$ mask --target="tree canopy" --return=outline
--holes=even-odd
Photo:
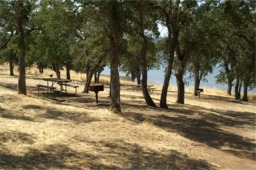
[[[52,68],[56,73],[57,77],[61,77],[59,69],[66,66],[67,72],[67,78],[72,79],[68,73],[70,69],[87,73],[86,88],[90,83],[92,75],[107,64],[111,70],[111,109],[121,112],[119,69],[131,75],[132,80],[142,84],[142,92],[147,104],[151,106],[157,106],[147,90],[147,70],[161,66],[165,67],[165,76],[160,101],[160,107],[167,108],[166,100],[170,78],[172,74],[176,77],[178,90],[177,103],[183,104],[185,91],[184,74],[188,71],[195,82],[194,95],[198,95],[195,90],[200,87],[200,81],[210,74],[215,67],[219,67],[220,71],[216,78],[216,82],[228,84],[227,94],[231,94],[232,87],[235,86],[235,99],[240,99],[241,88],[244,88],[243,101],[248,101],[247,92],[250,88],[255,88],[256,73],[255,66],[255,14],[255,2],[247,0],[232,1],[228,0],[207,0],[203,1],[191,0],[165,0],[159,1],[151,0],[145,1],[115,0],[111,1],[95,0],[75,0],[46,0],[42,1],[36,0],[0,0],[0,63],[9,62],[11,70],[14,64],[19,64],[19,93],[26,94],[26,83],[25,68],[36,64],[42,73],[44,68]],[[166,27],[168,33],[166,37],[159,37],[158,25]]]

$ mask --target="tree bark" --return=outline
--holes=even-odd
[[[19,70],[18,87],[18,93],[26,95],[27,94],[26,89],[26,68],[25,64],[26,48],[25,36],[24,27],[25,17],[24,6],[23,1],[19,1],[17,2],[18,12],[18,26],[19,44]]]
[[[137,81],[137,85],[140,85],[141,83],[141,70],[139,66],[138,65],[136,73]]]
[[[134,70],[132,70],[131,72],[130,70],[131,76],[131,81],[134,82],[136,78],[136,74]]]
[[[94,74],[94,82],[95,84],[100,82],[99,81],[99,80],[101,72],[104,70],[103,67],[98,65],[98,68],[97,66],[96,70]]]
[[[176,78],[178,91],[176,103],[183,104],[184,104],[184,97],[185,91],[185,87],[183,79],[183,75],[184,75],[183,71],[178,70],[178,72],[176,74]]]
[[[199,64],[195,64],[194,67],[194,96],[198,96],[197,89],[199,89],[200,85],[200,69]]]
[[[236,79],[235,92],[235,99],[240,100],[240,95],[239,88],[240,82],[238,78]]]
[[[172,34],[169,22],[167,22],[168,27],[168,38],[169,42],[168,45],[170,45],[168,49],[169,56],[168,57],[168,63],[167,67],[165,71],[165,74],[164,81],[161,94],[160,103],[160,107],[163,108],[168,108],[167,103],[167,96],[169,84],[170,79],[172,72],[173,59],[174,59],[175,46],[174,42],[172,38],[173,37]]]
[[[228,81],[227,94],[230,95],[232,94],[232,83],[234,79],[234,77],[233,79],[231,75],[230,74],[231,69],[230,71],[229,66],[229,65],[226,60],[224,60],[224,64],[227,77]]]
[[[141,53],[142,61],[142,79],[141,83],[142,87],[143,96],[147,104],[148,105],[153,107],[157,107],[151,97],[148,91],[147,84],[147,61],[145,51],[142,47]]]
[[[109,28],[110,32],[109,38],[110,42],[111,53],[110,58],[110,74],[111,72],[110,79],[110,85],[111,91],[110,89],[111,97],[111,102],[110,111],[117,113],[121,112],[121,108],[120,91],[120,83],[118,67],[119,65],[120,45],[121,44],[120,40],[122,36],[120,21],[118,10],[118,4],[117,6],[118,1],[114,0],[115,1],[108,1],[109,3],[110,8],[109,19],[110,27],[112,28]]]
[[[157,107],[151,97],[148,91],[147,84],[147,55],[146,57],[147,51],[147,40],[144,34],[144,18],[143,9],[139,9],[139,24],[140,36],[142,39],[143,40],[141,46],[140,53],[141,61],[142,75],[142,79],[141,83],[143,96],[148,106]]]
[[[84,88],[83,93],[89,93],[89,88],[91,81],[91,80],[93,76],[95,72],[96,74],[96,69],[98,68],[100,63],[102,62],[103,58],[102,56],[93,66],[89,66],[88,64],[89,69],[87,70],[86,79],[85,85]]]
[[[10,41],[13,35],[13,31],[12,31],[10,36],[9,37],[2,45],[0,43],[0,51],[7,48],[8,44]]]
[[[43,74],[44,70],[44,67],[40,66],[38,66],[38,67],[40,74]]]
[[[14,76],[14,68],[13,59],[15,54],[14,54],[12,50],[9,57],[9,66],[10,72],[10,76]]]
[[[70,70],[70,63],[67,63],[66,66],[66,79],[70,79],[69,80],[71,79]]]
[[[59,68],[59,64],[53,64],[53,70],[55,71],[57,78],[59,78],[60,80],[61,77]]]
[[[242,101],[244,101],[248,102],[248,88],[250,80],[250,77],[248,76],[245,77],[244,86],[244,92],[243,96]]]
[[[84,88],[83,93],[89,93],[89,87],[91,82],[92,76],[93,78],[94,70],[96,69],[91,68],[88,72],[88,74],[86,76],[86,80]]]
[[[228,78],[228,83],[227,94],[231,95],[232,93],[232,84],[233,80],[229,79]]]
[[[165,72],[164,82],[163,84],[161,96],[160,101],[160,107],[163,108],[168,108],[167,103],[167,96],[169,84],[170,78],[172,71],[172,63],[168,62],[168,65]]]

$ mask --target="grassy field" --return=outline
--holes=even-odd
[[[192,96],[191,91],[186,92],[185,105],[180,105],[175,103],[177,93],[175,88],[170,87],[168,95],[168,104],[170,109],[153,108],[146,106],[141,92],[137,90],[129,90],[123,85],[121,89],[122,114],[118,115],[108,111],[110,102],[108,85],[104,91],[99,93],[99,104],[95,104],[95,97],[93,93],[86,94],[80,93],[83,89],[84,75],[72,72],[72,79],[78,80],[72,83],[79,85],[78,94],[73,96],[73,89],[68,89],[69,95],[49,94],[42,92],[38,93],[35,85],[45,83],[40,78],[49,77],[50,69],[41,75],[34,69],[27,69],[27,78],[28,96],[17,95],[17,76],[9,77],[7,66],[0,66],[0,169],[256,169],[256,137],[255,133],[256,113],[256,104],[253,100],[248,103],[237,101],[221,92],[206,89],[200,99]],[[156,86],[156,90],[151,95],[155,102],[159,103],[161,87]],[[108,76],[103,76],[104,84],[108,84]],[[124,79],[122,85],[133,84]]]

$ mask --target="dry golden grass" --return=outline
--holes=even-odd
[[[108,89],[99,93],[99,105],[94,104],[94,94],[81,94],[83,87],[83,82],[74,82],[79,85],[78,96],[53,95],[36,92],[35,84],[46,83],[37,78],[46,77],[52,72],[48,69],[43,75],[37,74],[34,69],[27,70],[28,96],[16,95],[17,77],[8,76],[7,67],[0,67],[0,169],[255,169],[255,146],[256,142],[255,129],[255,104],[235,103],[228,97],[219,97],[204,95],[200,99],[192,97],[190,93],[186,94],[186,105],[175,104],[176,91],[170,91],[168,98],[169,110],[164,109],[147,107],[140,91],[129,91],[122,87],[121,96],[123,115],[114,114],[108,111],[109,106]],[[72,77],[77,80],[82,81],[85,75],[72,72]],[[155,103],[159,102],[159,91],[151,93]]]

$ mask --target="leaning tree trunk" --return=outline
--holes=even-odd
[[[25,18],[24,6],[22,1],[18,1],[17,3],[18,3],[19,16],[18,17],[18,24],[19,42],[19,71],[18,88],[18,93],[26,95],[27,94],[26,89],[26,71],[25,60],[26,50],[25,37],[24,26]]]
[[[96,69],[100,66],[98,65],[102,62],[103,58],[102,56],[93,66],[89,66],[88,64],[89,69],[87,70],[86,79],[85,85],[84,88],[83,93],[89,93],[89,88],[91,81],[91,80],[93,76],[96,71]]]
[[[153,107],[157,107],[156,106],[150,95],[148,91],[147,84],[147,65],[146,52],[146,48],[143,44],[143,46],[141,50],[142,66],[142,80],[141,82],[143,95],[145,100],[147,104],[148,105]]]
[[[161,96],[160,101],[160,107],[163,108],[168,108],[167,103],[167,96],[169,84],[170,79],[172,72],[172,68],[174,56],[175,46],[174,47],[174,42],[171,38],[171,28],[168,28],[169,32],[169,41],[170,47],[167,49],[169,49],[168,53],[169,52],[168,64],[165,72],[164,82],[163,84]]]
[[[89,93],[89,88],[91,81],[92,78],[94,73],[95,69],[91,68],[88,72],[86,76],[86,80],[83,92],[81,93]]]
[[[164,82],[163,84],[161,96],[160,101],[160,107],[163,108],[168,108],[166,98],[167,100],[167,95],[169,84],[171,74],[172,70],[172,63],[168,62],[168,64],[167,68],[165,72]]]
[[[10,76],[14,76],[14,68],[13,59],[15,54],[11,51],[9,58],[9,64]]]
[[[194,67],[194,96],[198,96],[197,89],[199,89],[200,85],[200,69],[199,64],[195,64]]]
[[[151,97],[148,91],[147,84],[147,66],[148,68],[147,61],[147,51],[148,49],[147,44],[147,40],[144,34],[144,16],[143,9],[140,9],[139,14],[139,23],[140,21],[139,28],[139,34],[143,41],[142,42],[140,52],[141,64],[142,74],[142,78],[141,83],[143,96],[148,106],[157,107]]]
[[[142,66],[142,80],[141,82],[143,95],[146,102],[148,106],[156,107],[156,106],[150,95],[148,91],[147,84],[147,66],[146,68],[145,64],[142,64],[145,66]]]

